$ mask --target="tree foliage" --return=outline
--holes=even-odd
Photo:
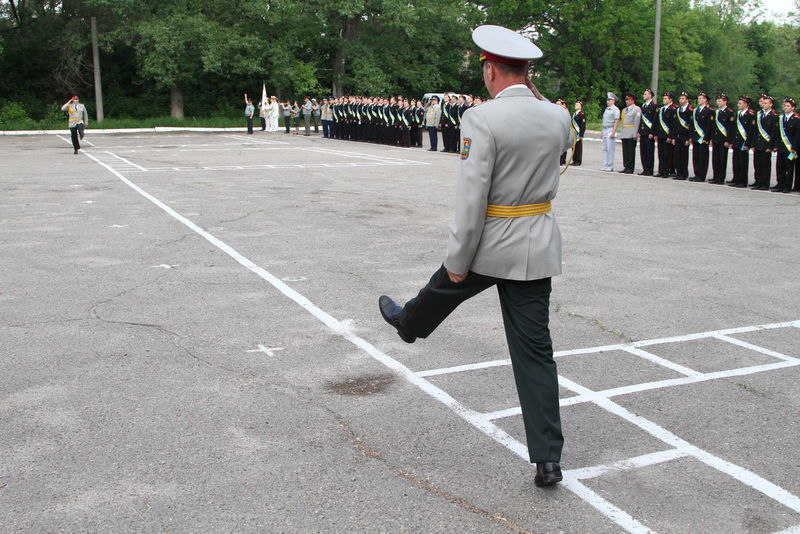
[[[139,118],[163,114],[169,108],[195,116],[237,113],[243,91],[259,97],[262,80],[270,93],[286,99],[331,94],[402,94],[414,97],[429,91],[485,92],[470,31],[480,23],[500,24],[532,36],[546,54],[535,65],[536,82],[547,96],[585,99],[589,113],[601,111],[606,91],[639,93],[650,85],[654,20],[654,0],[339,0],[31,0],[0,0],[0,107],[12,101],[33,120],[46,116],[71,93],[80,93],[91,110],[93,97],[89,17],[98,19],[106,115]],[[763,90],[777,96],[797,95],[800,80],[800,18],[790,13],[782,23],[757,21],[758,0],[663,0],[659,89],[757,94]]]

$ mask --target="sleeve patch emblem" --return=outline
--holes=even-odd
[[[469,138],[464,138],[461,152],[460,159],[465,160],[468,158],[470,150],[471,144],[471,139]]]

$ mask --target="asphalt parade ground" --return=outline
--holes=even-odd
[[[386,293],[402,302],[413,296],[441,263],[452,216],[457,155],[274,133],[151,133],[100,135],[88,131],[84,151],[74,156],[67,135],[2,136],[0,146],[0,532],[525,533],[800,534],[800,196],[602,172],[599,143],[586,141],[583,166],[566,171],[553,207],[564,237],[564,274],[554,280],[550,319],[561,383],[565,480],[552,490],[534,487],[497,299],[492,289],[465,303],[430,338],[406,345],[378,314],[377,298]]]

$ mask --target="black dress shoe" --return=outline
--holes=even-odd
[[[429,150],[428,148],[428,151],[432,151],[437,152],[438,150],[434,148],[430,148]]]
[[[729,180],[725,181],[725,183],[731,185],[729,184],[733,184],[735,183],[734,180]]]
[[[771,191],[774,192],[782,192],[783,190],[782,188],[775,186],[768,189]]]
[[[685,180],[688,178],[681,176],[675,176],[674,175],[673,180]]]
[[[785,189],[781,192],[784,193],[790,193],[793,191],[790,189]]]
[[[537,473],[534,479],[534,482],[537,487],[545,487],[552,486],[564,479],[563,478],[559,462],[542,462],[536,464]]]
[[[396,328],[399,336],[407,343],[414,343],[417,338],[405,330],[400,323],[399,316],[402,308],[393,301],[390,297],[384,295],[379,298],[379,308],[381,314],[387,323]]]
[[[770,186],[762,185],[755,188],[753,189],[755,190],[764,191],[768,191]]]

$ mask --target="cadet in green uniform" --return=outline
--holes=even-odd
[[[463,115],[461,161],[455,204],[455,213],[444,263],[418,295],[402,308],[386,295],[379,298],[380,313],[407,343],[426,337],[462,302],[488,288],[497,287],[526,434],[530,461],[536,464],[535,485],[550,486],[562,480],[560,461],[563,442],[559,411],[557,372],[548,325],[551,277],[561,273],[561,238],[551,206],[559,184],[559,157],[572,143],[570,116],[560,107],[535,97],[527,77],[528,61],[542,54],[530,40],[499,26],[482,26],[473,31],[473,39],[482,50],[482,76],[493,100],[469,110]]]

